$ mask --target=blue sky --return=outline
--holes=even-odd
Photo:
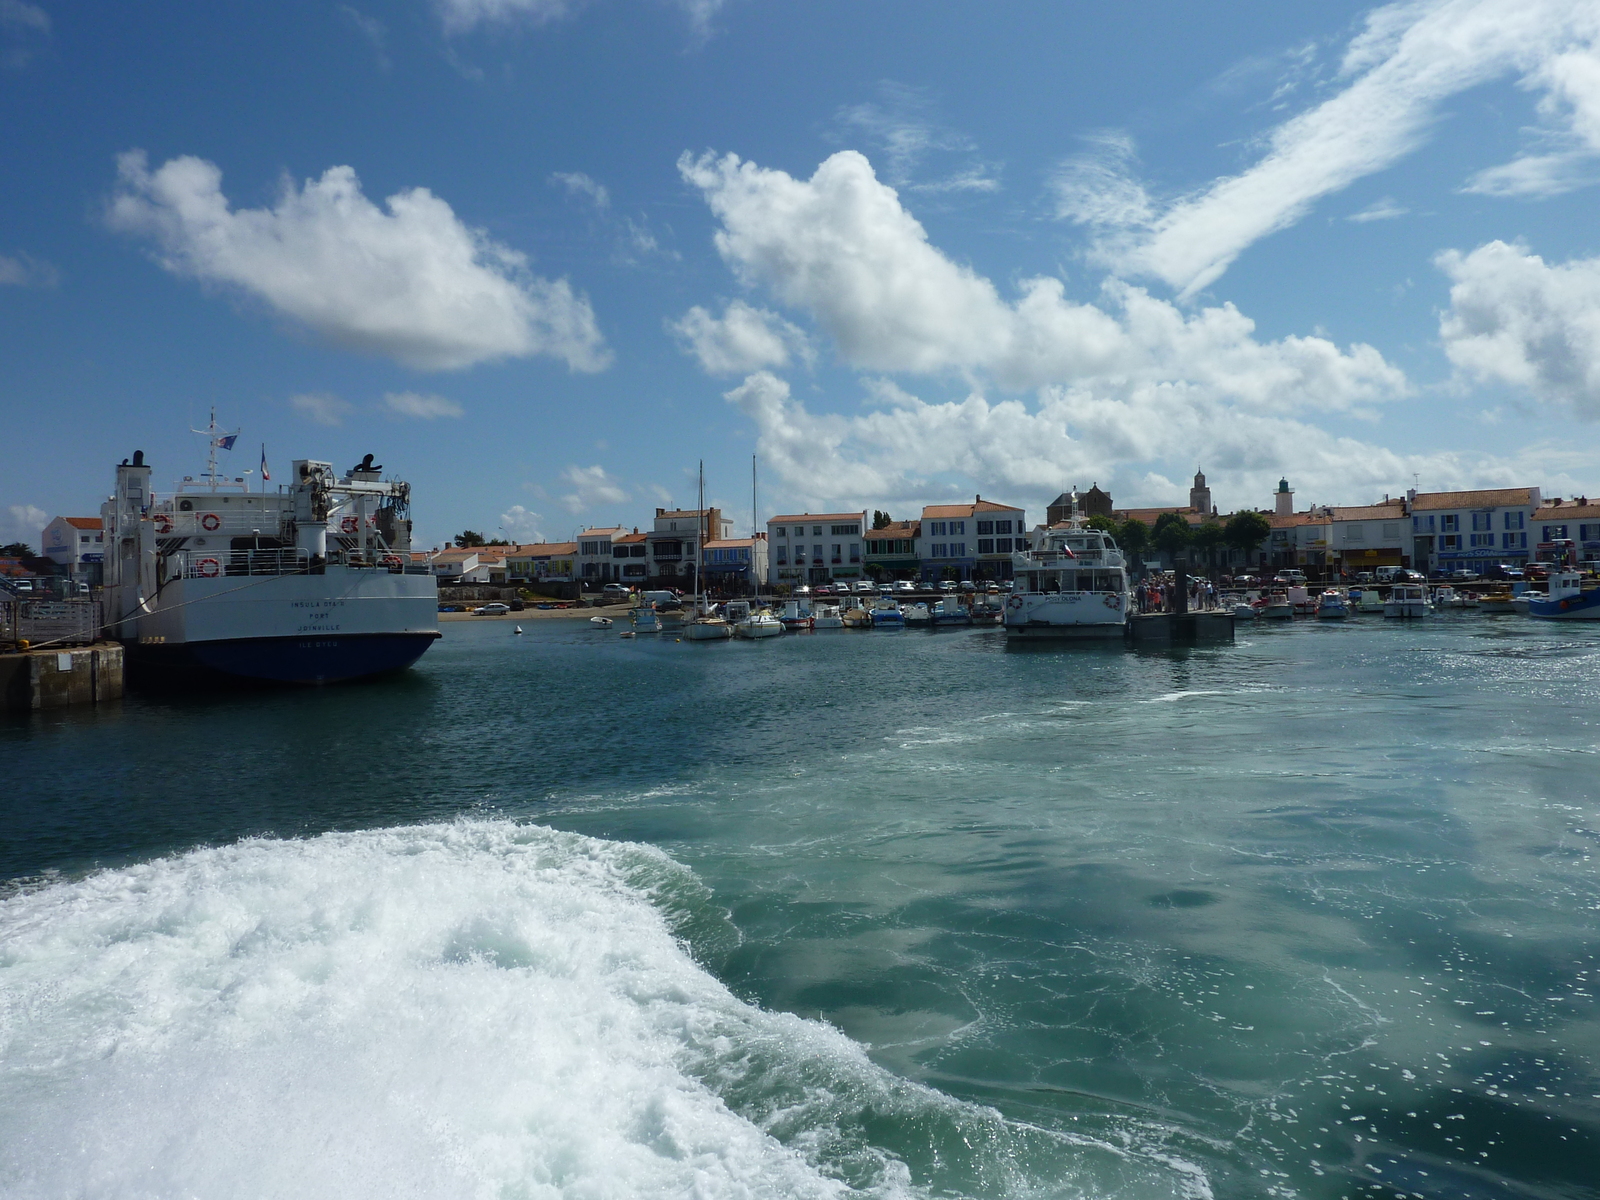
[[[243,431],[234,470],[316,456],[346,467],[367,451],[414,484],[420,537],[432,543],[463,527],[561,539],[583,524],[643,523],[656,505],[693,503],[695,462],[705,459],[710,495],[747,521],[751,454],[759,458],[764,509],[913,508],[978,492],[1039,510],[1062,487],[1099,481],[1123,504],[1180,503],[1199,464],[1223,507],[1264,505],[1282,473],[1306,503],[1364,503],[1409,487],[1537,484],[1549,494],[1600,493],[1593,420],[1600,414],[1600,2],[1321,4],[960,5],[753,0],[408,0],[232,6],[0,0],[0,402],[9,451],[0,470],[0,537],[32,536],[49,515],[93,512],[116,460],[143,447],[164,479],[195,472],[207,408]]]

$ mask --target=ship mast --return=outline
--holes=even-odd
[[[241,431],[237,430],[227,434],[219,433],[215,417],[215,405],[210,408],[210,419],[207,429],[190,429],[194,433],[207,435],[208,439],[207,469],[201,478],[209,484],[211,492],[216,492],[221,478],[217,470],[217,450],[221,448],[232,449],[232,440]]]

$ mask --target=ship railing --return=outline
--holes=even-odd
[[[408,553],[398,552],[379,546],[374,546],[369,551],[330,549],[326,561],[330,564],[343,566],[349,569],[373,569],[395,574],[432,575],[432,570],[427,562],[414,562]]]
[[[286,548],[210,551],[203,548],[182,551],[169,557],[169,576],[188,578],[209,578],[243,576],[276,576],[308,573],[311,567],[310,554],[302,548]]]
[[[272,510],[238,510],[174,511],[161,507],[148,513],[158,537],[176,537],[243,536],[280,537],[282,520],[279,512]]]

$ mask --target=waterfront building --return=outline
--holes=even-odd
[[[42,555],[56,563],[72,579],[97,585],[102,582],[104,555],[104,523],[99,517],[58,517],[45,526],[41,534]]]
[[[971,504],[938,505],[924,506],[921,519],[920,573],[924,582],[935,582],[947,579],[1006,579],[1012,576],[1012,555],[1019,546],[1025,551],[1028,544],[1024,509],[983,500],[979,494]]]
[[[1385,498],[1381,504],[1350,507],[1333,506],[1328,544],[1330,562],[1349,575],[1374,571],[1379,567],[1410,566],[1411,548],[1409,543],[1410,523],[1404,498]]]
[[[1541,505],[1538,487],[1431,493],[1408,492],[1412,567],[1430,574],[1464,568],[1481,573],[1499,563],[1520,564],[1528,562],[1539,537],[1531,535],[1534,515]]]
[[[652,531],[646,536],[649,580],[660,587],[690,588],[692,584],[697,554],[705,542],[732,538],[734,522],[715,507],[694,510],[666,509],[657,507]]]
[[[867,526],[867,512],[855,512],[814,514],[805,513],[774,516],[766,523],[769,558],[768,581],[772,584],[818,584],[838,580],[858,580],[863,574],[864,532]]]
[[[575,561],[578,547],[576,542],[536,543],[517,546],[508,553],[505,560],[509,579],[514,583],[571,582],[575,577]]]
[[[632,533],[614,537],[611,541],[612,567],[613,571],[612,578],[630,586],[643,586],[648,583],[650,567],[648,560],[648,535],[641,533],[636,526]]]
[[[1333,510],[1323,507],[1301,512],[1276,512],[1265,515],[1271,530],[1265,545],[1266,567],[1273,569],[1296,567],[1319,573],[1327,568]],[[1293,495],[1280,488],[1278,496]]]
[[[875,580],[916,580],[920,573],[919,543],[922,523],[918,520],[903,520],[872,530],[866,534],[865,572]]]
[[[1541,547],[1560,541],[1572,541],[1579,561],[1592,564],[1600,559],[1600,503],[1592,502],[1586,497],[1578,497],[1566,502],[1557,497],[1547,501],[1535,512],[1531,533]]]
[[[706,586],[728,593],[754,593],[768,575],[767,539],[763,533],[751,538],[735,539],[713,539],[705,543],[704,566]]]
[[[577,535],[578,552],[576,558],[579,581],[587,586],[611,581],[615,576],[612,555],[612,539],[622,537],[625,531],[620,527],[605,527],[582,530]]]
[[[446,585],[480,583],[488,583],[487,566],[481,563],[478,548],[446,548],[431,557],[431,570],[439,582]]]
[[[1096,481],[1088,491],[1077,495],[1078,514],[1085,519],[1095,516],[1111,517],[1114,513],[1111,495],[1099,488]],[[1062,525],[1070,520],[1072,513],[1074,492],[1063,492],[1046,507],[1045,526],[1050,527]]]

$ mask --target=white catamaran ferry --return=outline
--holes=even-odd
[[[1108,533],[1082,525],[1075,516],[1071,521],[1039,531],[1037,545],[1030,551],[1013,554],[1014,591],[1007,602],[1004,619],[1008,637],[1022,639],[1049,638],[1121,638],[1124,634],[1131,599],[1124,556]]]
[[[216,471],[215,448],[231,441],[217,438],[213,421],[210,470],[198,480],[187,478],[165,499],[151,494],[151,470],[140,451],[117,468],[115,493],[101,508],[107,539],[105,573],[107,631],[127,645],[131,662],[162,673],[185,669],[262,681],[316,684],[348,680],[409,667],[439,636],[437,583],[428,564],[410,561],[409,484],[384,478],[370,456],[341,476],[327,462],[294,461],[290,481],[275,492],[250,493],[242,479],[228,480]]]

